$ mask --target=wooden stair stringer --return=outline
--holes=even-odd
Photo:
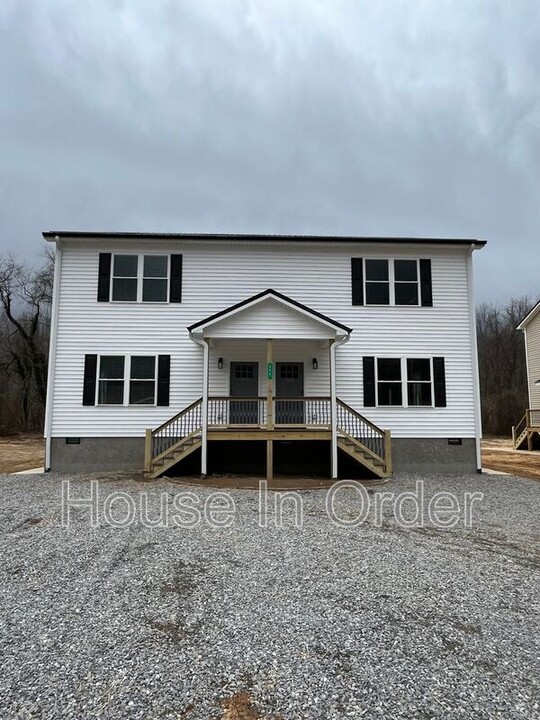
[[[162,455],[160,461],[152,463],[152,467],[147,476],[148,479],[156,479],[169,469],[179,462],[187,457],[193,452],[202,446],[202,441],[200,437],[193,439],[188,443],[181,441],[171,448],[167,453]]]
[[[388,477],[383,459],[375,459],[374,455],[369,449],[364,447],[359,441],[351,442],[350,438],[338,437],[338,447],[345,452],[357,462],[375,475],[380,478],[384,478]]]

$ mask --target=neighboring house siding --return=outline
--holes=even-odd
[[[540,379],[540,313],[538,313],[530,322],[527,326],[525,335],[526,339],[528,371],[529,395],[529,407],[533,409],[540,409],[540,384],[536,386],[536,382]]]
[[[52,420],[52,436],[142,436],[145,427],[155,427],[202,394],[202,349],[190,340],[186,327],[270,287],[354,329],[349,342],[337,350],[337,395],[398,437],[474,437],[474,401],[466,258],[468,249],[426,247],[408,248],[364,244],[328,247],[297,245],[160,241],[87,241],[64,241],[59,304],[57,352]],[[166,354],[171,356],[170,407],[82,407],[84,354]],[[367,356],[443,356],[446,361],[446,380],[448,404],[447,408],[363,408],[362,357]],[[98,252],[156,252],[183,254],[182,304],[97,303]],[[351,300],[351,257],[376,258],[432,258],[433,307],[393,307],[353,306]],[[210,363],[210,394],[228,393],[228,361],[259,360],[260,393],[264,394],[266,351],[264,344],[250,346],[246,340],[228,341],[233,349],[212,348]],[[305,394],[329,394],[327,349],[316,342],[286,347],[275,341],[274,360],[305,361]],[[223,371],[217,371],[217,358],[224,355],[227,364]],[[311,358],[318,357],[319,370],[311,370]]]

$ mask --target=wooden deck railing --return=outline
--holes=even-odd
[[[213,396],[208,399],[208,425],[215,428],[239,425],[244,426],[266,427],[268,423],[268,401],[266,397],[245,397]],[[273,398],[271,405],[271,426],[276,427],[300,425],[304,426],[331,427],[331,406],[329,397],[310,397]]]
[[[390,456],[389,447],[390,437],[388,432],[380,428],[344,402],[339,399],[337,401],[337,427],[338,433],[342,433],[358,441],[381,459],[386,461]]]
[[[208,399],[207,423],[209,428],[220,429],[243,427],[280,429],[300,427],[332,429],[331,399],[327,397],[312,397],[271,398],[270,407],[271,417],[268,419],[268,397],[246,397],[214,396]],[[153,463],[180,448],[200,441],[203,426],[202,397],[156,428],[146,432],[145,469],[149,471]],[[391,470],[390,432],[380,428],[344,402],[337,399],[336,428],[337,434],[351,443],[361,444],[367,453],[382,461],[388,474]],[[540,411],[526,411],[537,413],[540,422]]]
[[[170,448],[186,437],[194,435],[202,431],[202,398],[200,398],[155,429],[147,432],[147,447],[145,453],[145,465],[148,465],[148,455],[151,461],[164,453]]]

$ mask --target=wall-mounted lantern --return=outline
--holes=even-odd
[[[313,370],[318,370],[318,362],[317,358],[313,358],[312,361],[312,366]]]
[[[218,359],[218,365],[217,365],[219,370],[222,370],[223,368],[223,359],[224,358],[220,357]]]

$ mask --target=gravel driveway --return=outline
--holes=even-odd
[[[138,520],[126,528],[112,527],[101,514],[98,528],[90,527],[88,508],[71,508],[69,529],[61,526],[61,476],[1,476],[0,718],[97,718],[269,720],[326,720],[347,718],[540,719],[539,537],[540,483],[508,476],[426,477],[426,493],[480,491],[485,498],[474,505],[473,528],[399,527],[389,506],[379,528],[370,517],[360,526],[340,527],[330,521],[325,510],[325,490],[303,493],[303,527],[293,525],[294,514],[285,510],[281,529],[270,511],[268,528],[260,528],[259,496],[253,491],[230,491],[235,510],[232,527],[212,528],[204,520],[195,527],[147,528]],[[108,492],[126,492],[139,508],[141,490],[149,491],[152,514],[157,518],[161,492],[169,509],[177,493],[188,490],[167,480],[145,485],[129,478],[101,479],[100,502]],[[344,519],[353,521],[357,496],[353,490],[342,490],[336,506]],[[402,474],[387,486],[369,492],[415,490],[416,476]],[[71,478],[70,494],[89,497],[91,476]],[[191,488],[203,502],[211,491]]]

